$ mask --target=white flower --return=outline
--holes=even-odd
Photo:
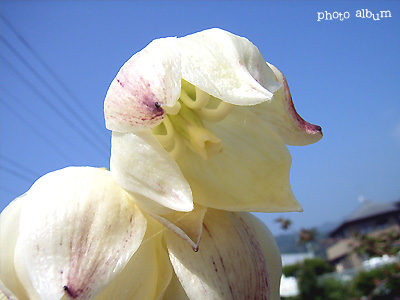
[[[204,230],[199,251],[194,253],[190,245],[137,208],[134,199],[117,184],[108,170],[86,167],[71,167],[47,174],[34,183],[27,193],[13,201],[0,215],[0,299],[94,299],[100,300],[149,299],[230,299],[279,299],[279,284],[281,269],[279,252],[271,234],[264,224],[248,213],[238,213],[208,209],[203,224]]]
[[[321,128],[304,121],[295,111],[287,83],[281,72],[266,62],[256,47],[246,39],[219,29],[211,29],[180,38],[166,38],[155,40],[125,63],[111,84],[106,97],[104,107],[107,128],[113,131],[112,140],[111,172],[118,183],[135,197],[141,207],[160,216],[167,216],[175,211],[186,212],[193,210],[193,202],[202,206],[233,211],[259,211],[264,212],[301,211],[301,207],[295,198],[290,186],[289,177],[291,158],[286,145],[305,145],[318,141],[322,136]]]
[[[39,179],[26,194],[13,201],[0,215],[0,296],[9,299],[200,299],[279,299],[279,283],[281,272],[279,251],[269,230],[247,211],[279,212],[302,209],[291,191],[289,180],[291,158],[286,145],[304,145],[315,142],[323,136],[320,127],[306,122],[296,113],[285,78],[275,67],[265,62],[257,48],[246,39],[218,29],[211,29],[184,37],[155,40],[134,56],[123,66],[110,86],[104,105],[107,128],[113,131],[112,144],[111,171],[87,167],[71,167],[48,174]]]

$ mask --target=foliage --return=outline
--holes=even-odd
[[[299,295],[295,297],[282,297],[282,300],[351,300],[355,299],[351,295],[349,284],[345,283],[340,280],[332,278],[327,278],[319,280],[315,273],[312,269],[310,265],[301,270],[301,272],[298,277],[299,281]]]
[[[292,221],[289,219],[281,218],[277,218],[275,221],[275,222],[280,223],[281,229],[283,230],[287,230],[292,225]]]
[[[365,271],[359,272],[356,276],[353,281],[352,287],[356,295],[361,296],[369,296],[369,299],[379,300],[388,299],[394,299],[395,296],[400,297],[400,263],[395,263],[379,268],[374,269],[370,271]]]
[[[336,300],[340,299],[341,300],[350,299],[351,295],[349,293],[349,289],[350,291],[349,285],[337,279],[327,278],[319,282],[321,289],[322,294],[320,298],[322,300]]]
[[[324,288],[318,282],[318,276],[328,273],[333,271],[333,269],[324,259],[320,258],[315,258],[311,259],[307,259],[300,263],[283,267],[283,274],[288,277],[293,276],[297,277],[299,289],[299,295],[298,299],[318,299],[315,297],[324,297]],[[333,297],[328,299],[334,299]]]
[[[400,263],[388,265],[368,271],[360,271],[353,280],[348,283],[331,277],[323,277],[319,279],[319,276],[328,273],[332,271],[332,267],[327,264],[324,260],[317,258],[315,259],[308,259],[301,263],[283,267],[285,276],[296,276],[298,281],[299,295],[295,297],[282,298],[282,300],[355,300],[363,299],[374,300],[389,300],[400,299]]]
[[[379,234],[380,235],[362,234],[358,234],[355,236],[356,240],[353,246],[353,252],[361,256],[375,257],[379,257],[385,254],[390,255],[396,255],[400,250],[400,232],[396,231],[387,231]]]
[[[302,263],[296,263],[298,264],[286,265],[288,266],[283,266],[282,271],[283,275],[287,277],[296,277],[298,273],[302,266]]]
[[[317,234],[317,230],[315,229],[306,229],[302,228],[299,234],[299,238],[298,242],[300,245],[311,242],[315,240]]]
[[[320,258],[315,258],[311,259],[308,259],[304,260],[303,264],[307,266],[313,270],[316,274],[318,276],[328,273],[333,272],[334,268],[325,261],[324,259]]]
[[[313,264],[308,264],[304,263],[302,267],[299,271],[299,273],[297,277],[298,283],[299,293],[300,299],[312,299],[317,296],[321,294],[321,290],[319,285],[317,283],[318,278],[316,272],[315,267],[314,269]]]
[[[292,265],[288,265],[283,267],[282,272],[286,277],[290,277],[292,276],[297,277],[300,273],[305,267],[314,271],[318,277],[319,276],[323,274],[333,272],[333,267],[328,264],[324,259],[320,258],[313,258],[311,259],[306,259],[301,263],[294,264]]]

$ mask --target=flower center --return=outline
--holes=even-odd
[[[187,148],[197,153],[205,160],[211,158],[222,151],[222,144],[220,139],[213,134],[204,126],[203,121],[216,122],[220,121],[226,117],[234,106],[210,95],[182,79],[182,84],[180,97],[177,102],[173,107],[163,107],[167,114],[165,116],[162,123],[151,130],[161,144],[170,154],[175,160],[179,159]]]

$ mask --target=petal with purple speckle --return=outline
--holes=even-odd
[[[228,300],[261,299],[275,300],[279,298],[279,282],[281,275],[281,262],[278,248],[269,230],[253,216],[247,213],[237,213],[208,209],[204,222],[202,238],[198,252],[194,252],[188,245],[171,233],[166,234],[167,247],[173,267],[182,286],[191,300],[230,299]]]
[[[299,146],[311,144],[316,142],[322,138],[322,130],[320,126],[311,124],[303,119],[297,112],[294,106],[288,84],[284,76],[275,66],[268,64],[274,72],[277,79],[283,86],[275,92],[274,97],[271,101],[263,103],[254,107],[250,107],[249,109],[273,128],[282,138],[286,144]]]
[[[26,194],[27,200],[21,210],[20,232],[15,249],[15,266],[18,276],[29,295],[37,293],[42,300],[59,299],[64,295],[69,299],[92,299],[112,281],[121,271],[140,245],[146,230],[146,219],[132,201],[130,195],[117,185],[108,170],[86,167],[71,167],[47,174],[39,179]]]
[[[161,123],[165,115],[163,106],[172,107],[177,101],[180,95],[181,81],[181,67],[180,58],[177,47],[176,38],[165,38],[155,40],[142,50],[129,59],[122,67],[109,87],[104,104],[104,110],[106,126],[109,130],[120,132],[131,132],[151,128],[156,126]]]

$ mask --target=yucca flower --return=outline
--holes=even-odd
[[[125,63],[116,76],[108,90],[104,105],[106,125],[112,132],[111,172],[118,183],[136,198],[141,207],[165,220],[178,212],[192,211],[194,204],[204,207],[234,211],[280,212],[285,211],[302,211],[301,207],[294,196],[289,181],[291,157],[286,145],[305,145],[318,141],[322,136],[321,128],[305,121],[296,113],[286,80],[278,69],[266,62],[256,46],[246,39],[219,29],[211,29],[180,38],[170,37],[155,40]]]
[[[181,38],[167,38],[155,40],[125,63],[111,84],[104,103],[106,125],[112,132],[110,171],[86,167],[68,168],[48,174],[38,180],[26,194],[13,201],[2,213],[0,219],[0,291],[10,299],[84,299],[279,299],[279,284],[281,269],[279,251],[269,230],[248,211],[272,212],[302,210],[290,187],[289,176],[291,158],[286,145],[307,145],[322,138],[321,128],[304,121],[295,111],[286,80],[280,71],[266,62],[256,47],[246,39],[219,29],[211,29]]]
[[[27,193],[13,201],[0,215],[0,299],[40,299],[44,300],[67,299],[138,299],[142,300],[153,299],[177,300],[181,299],[279,299],[279,284],[281,269],[279,252],[271,234],[264,224],[248,213],[238,213],[209,209],[204,218],[202,239],[199,251],[195,253],[187,242],[165,228],[140,209],[133,198],[115,182],[108,170],[88,167],[70,167],[47,174],[36,181]]]

